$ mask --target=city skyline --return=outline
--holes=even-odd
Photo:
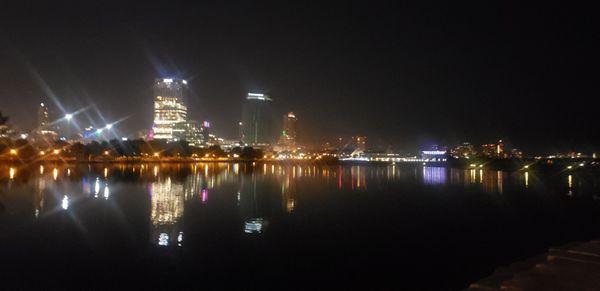
[[[404,1],[400,0],[248,1],[127,1],[36,0],[3,2],[0,6],[0,240],[2,287],[8,290],[125,289],[240,289],[311,290],[315,289],[420,290],[600,290],[600,138],[596,117],[600,60],[597,10],[582,4],[514,1]]]
[[[84,117],[99,122],[129,117],[118,126],[124,133],[134,133],[148,128],[152,121],[152,81],[156,78],[181,78],[190,81],[189,119],[212,121],[214,132],[231,139],[239,135],[238,125],[246,92],[263,91],[275,96],[274,110],[278,115],[291,111],[303,117],[298,139],[307,144],[319,145],[341,136],[367,135],[370,142],[390,145],[399,150],[409,150],[432,144],[458,144],[465,141],[481,144],[502,138],[511,141],[528,152],[552,152],[572,150],[596,151],[600,140],[598,133],[589,129],[594,123],[592,106],[587,106],[598,91],[593,84],[598,57],[587,47],[589,26],[555,7],[547,6],[545,15],[531,14],[537,7],[499,5],[486,7],[471,3],[432,8],[415,5],[402,9],[395,3],[367,6],[357,2],[340,5],[283,4],[261,5],[192,4],[144,11],[137,17],[127,18],[108,5],[101,14],[90,14],[85,4],[67,5],[59,2],[52,4],[63,9],[56,13],[38,12],[33,15],[25,14],[14,3],[15,13],[1,20],[13,24],[14,30],[1,32],[3,65],[0,69],[0,93],[3,114],[9,116],[11,124],[24,128],[34,128],[35,122],[26,115],[42,101],[69,112],[92,105]],[[217,21],[210,11],[228,15],[229,22]],[[566,25],[558,24],[549,15],[562,15]],[[148,21],[162,12],[168,20]],[[460,19],[477,21],[479,26],[470,26]],[[204,19],[207,25],[193,25]]]

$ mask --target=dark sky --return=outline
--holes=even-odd
[[[152,80],[158,76],[179,76],[189,80],[193,93],[188,101],[191,118],[212,121],[215,133],[228,137],[235,137],[243,99],[248,90],[268,91],[275,100],[274,106],[280,115],[293,110],[299,118],[300,138],[305,142],[320,143],[328,137],[366,135],[373,144],[389,144],[402,151],[433,143],[450,144],[467,140],[477,143],[492,141],[500,137],[529,152],[595,148],[600,145],[597,106],[599,78],[598,22],[590,7],[575,7],[525,4],[520,1],[447,1],[414,3],[398,1],[271,1],[162,1],[158,2],[62,1],[21,1],[3,1],[0,5],[0,111],[10,116],[13,124],[25,128],[33,127],[36,105],[52,93],[68,111],[92,104],[108,121],[129,117],[117,127],[125,133],[150,128],[152,115]],[[101,122],[94,109],[89,109],[90,119]]]

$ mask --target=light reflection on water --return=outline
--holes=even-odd
[[[263,233],[268,222],[268,215],[273,212],[257,201],[266,189],[265,183],[275,184],[280,197],[279,210],[288,215],[294,214],[298,207],[297,195],[299,183],[308,181],[330,191],[365,191],[371,188],[381,189],[394,184],[421,184],[431,187],[475,187],[487,193],[502,194],[507,187],[524,190],[531,187],[531,172],[507,172],[482,169],[461,169],[441,167],[392,165],[383,166],[351,165],[319,166],[315,165],[212,163],[192,164],[161,164],[57,166],[48,174],[42,164],[34,169],[11,166],[0,167],[0,190],[4,192],[16,187],[33,188],[31,216],[37,219],[59,211],[68,211],[83,199],[99,199],[109,201],[118,193],[124,179],[146,185],[150,208],[151,242],[160,246],[182,246],[185,238],[182,225],[186,203],[196,201],[201,205],[211,204],[211,195],[218,195],[220,189],[230,189],[241,214],[240,231],[250,234]],[[570,175],[564,180],[568,196],[574,196],[576,176]],[[53,202],[54,197],[59,197],[60,203]]]

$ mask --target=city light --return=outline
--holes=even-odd
[[[15,149],[10,149],[10,154],[13,155],[17,155],[18,151]]]
[[[436,150],[432,151],[422,151],[423,154],[428,155],[445,155],[446,153],[446,151],[443,151]],[[360,141],[360,138],[358,138],[358,141]]]
[[[158,241],[158,245],[161,246],[168,246],[169,244],[169,235],[165,233],[161,233],[159,236]]]
[[[67,210],[69,207],[69,199],[67,195],[64,195],[62,201],[61,205],[64,210]]]
[[[113,125],[111,124],[107,124],[105,128],[109,130],[112,129]]]
[[[244,232],[249,234],[254,233],[262,233],[264,230],[265,225],[266,227],[267,222],[265,219],[261,218],[254,218],[252,219],[248,219],[244,224]]]
[[[69,121],[73,118],[73,115],[71,114],[66,114],[65,117],[66,120]]]
[[[53,153],[56,155],[60,154],[60,150],[59,149],[55,149],[54,148]]]
[[[268,101],[272,101],[272,99],[267,95],[259,93],[248,93],[247,95],[247,99],[250,100],[257,100]]]

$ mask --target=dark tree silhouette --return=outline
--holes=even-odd
[[[0,110],[0,126],[2,125],[6,125],[7,121],[8,123],[9,118],[8,116],[4,116]]]

